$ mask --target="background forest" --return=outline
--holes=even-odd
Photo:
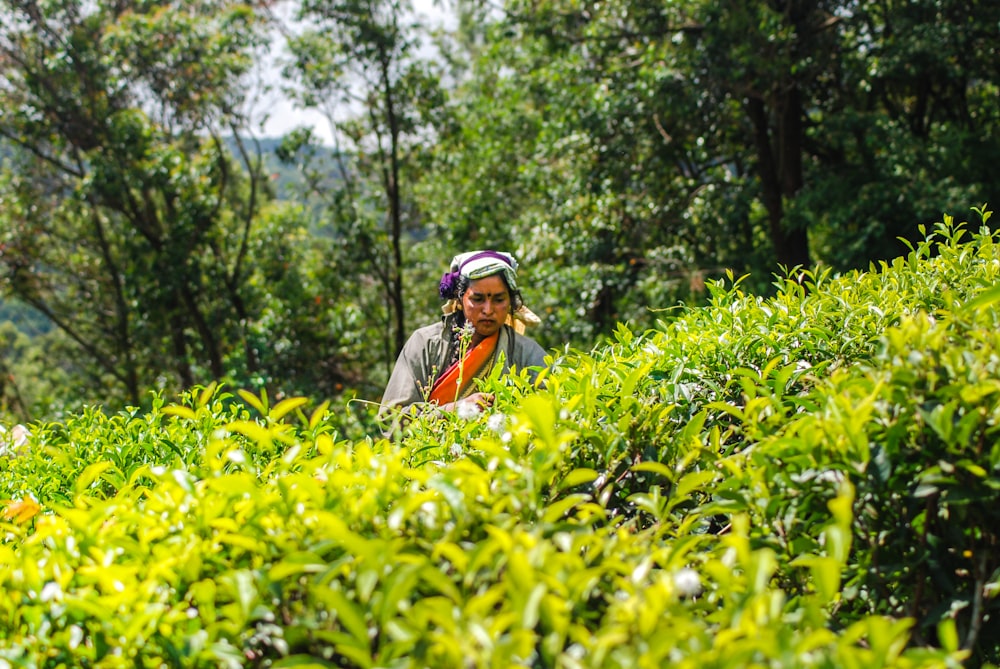
[[[705,281],[732,272],[747,290],[768,293],[775,274],[823,265],[839,272],[900,255],[921,224],[993,199],[1000,177],[989,167],[1000,161],[1000,3],[981,1],[534,0],[456,1],[439,7],[448,28],[421,18],[408,1],[162,2],[138,0],[12,2],[0,0],[0,347],[0,412],[17,420],[56,418],[83,405],[147,406],[153,390],[170,394],[215,380],[270,395],[377,400],[397,350],[411,329],[436,317],[438,279],[454,252],[492,246],[518,254],[526,302],[545,322],[533,334],[545,348],[589,348],[624,322],[637,329],[671,317],[671,306],[706,300]],[[279,61],[281,78],[265,83],[298,106],[325,114],[334,141],[324,145],[305,127],[281,138],[264,137],[258,100],[265,63]]]

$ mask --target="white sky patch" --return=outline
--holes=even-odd
[[[312,128],[314,138],[328,146],[333,144],[332,129],[329,122],[329,116],[322,110],[300,108],[282,89],[281,67],[283,61],[289,58],[282,35],[276,30],[273,34],[273,40],[269,53],[263,54],[264,61],[261,65],[258,82],[247,91],[247,108],[250,115],[252,131],[263,137],[280,137],[300,127]],[[424,24],[431,26],[449,23],[449,15],[441,5],[440,0],[413,0],[414,11]],[[292,16],[290,3],[283,3],[274,11],[280,19],[290,23]]]

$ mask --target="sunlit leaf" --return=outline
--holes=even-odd
[[[41,506],[35,501],[29,498],[24,498],[18,501],[10,501],[2,502],[4,505],[3,515],[6,520],[19,524],[27,523],[41,512]]]
[[[174,416],[191,420],[195,420],[197,417],[194,411],[188,407],[180,405],[170,405],[163,408],[162,411],[164,414]]]
[[[560,483],[560,489],[567,489],[593,482],[599,476],[598,472],[589,468],[577,468],[567,474]]]
[[[279,421],[287,414],[308,403],[308,399],[304,397],[295,397],[284,399],[272,408],[268,416],[272,421]]]
[[[268,406],[266,393],[262,393],[261,397],[259,398],[251,392],[241,389],[236,392],[245,402],[258,411],[261,416],[266,416],[268,413]]]
[[[88,488],[106,471],[112,467],[112,463],[108,461],[100,461],[87,466],[79,476],[75,484],[75,490],[78,495],[83,493]]]

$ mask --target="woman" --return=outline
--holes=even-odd
[[[538,323],[537,317],[524,307],[516,281],[517,262],[511,254],[489,250],[459,254],[453,259],[450,268],[440,281],[439,294],[445,300],[444,317],[437,323],[420,328],[410,336],[398,358],[382,398],[381,415],[393,410],[419,410],[434,405],[445,410],[455,410],[461,406],[484,407],[492,403],[492,396],[476,391],[475,379],[487,376],[503,353],[503,372],[544,366],[545,351],[533,340],[522,334],[524,326]],[[537,368],[530,373],[537,375]]]

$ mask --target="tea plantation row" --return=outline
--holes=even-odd
[[[986,227],[973,233],[947,219],[922,244],[891,264],[841,278],[818,272],[784,280],[770,300],[742,293],[738,280],[712,285],[712,305],[687,311],[647,333],[620,328],[615,341],[589,352],[565,351],[555,357],[540,389],[520,377],[485,382],[498,398],[487,416],[425,416],[392,440],[346,432],[348,408],[310,407],[298,398],[279,402],[209,386],[168,405],[159,398],[150,412],[86,412],[56,424],[32,424],[27,442],[0,459],[0,667],[727,667],[975,667],[997,661],[1000,509],[1000,246]]]

